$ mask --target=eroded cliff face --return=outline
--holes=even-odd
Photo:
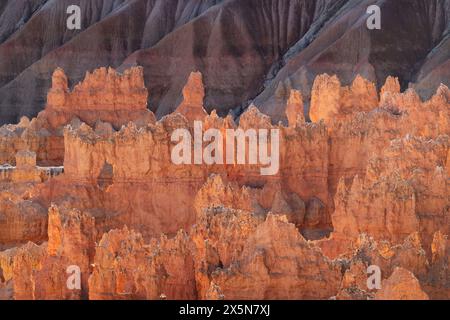
[[[47,102],[46,111],[42,117],[46,119],[52,128],[59,128],[69,123],[73,118],[77,117],[82,121],[93,126],[96,122],[101,121],[107,122],[118,128],[129,121],[136,120],[143,120],[151,114],[147,111],[147,99],[148,93],[144,85],[142,68],[137,67],[126,70],[123,74],[119,74],[112,68],[102,68],[94,70],[92,73],[87,72],[84,80],[75,86],[71,92],[68,88],[68,79],[62,69],[56,69],[52,77],[52,86],[47,96]]]
[[[282,216],[277,217],[269,214],[264,222],[257,227],[245,243],[239,258],[227,268],[219,269],[212,274],[211,286],[218,286],[222,295],[227,299],[327,299],[334,295],[340,283],[341,275],[339,266],[328,260],[317,247],[311,246],[299,233],[293,224],[289,224],[286,218]]]
[[[23,117],[17,125],[5,125],[0,128],[0,157],[1,163],[15,164],[14,156],[17,151],[24,150],[35,151],[38,164],[47,166],[52,165],[62,165],[64,160],[64,143],[63,132],[66,125],[78,126],[85,123],[105,133],[112,132],[112,128],[119,128],[131,121],[138,123],[146,123],[155,119],[153,113],[147,110],[147,99],[148,93],[145,87],[142,68],[137,67],[128,69],[121,75],[111,68],[103,68],[97,69],[91,73],[87,72],[83,81],[79,83],[70,91],[68,84],[68,79],[63,70],[59,68],[53,72],[52,85],[47,96],[46,108],[30,121],[27,117]]]
[[[395,300],[429,300],[428,295],[421,289],[419,281],[415,278],[413,274],[407,270],[400,268],[396,268],[393,273],[388,279],[383,282],[383,288],[377,293],[375,298],[378,300],[386,300],[390,299]]]
[[[358,76],[349,87],[342,86],[337,76],[318,76],[313,87],[310,117],[314,122],[305,122],[303,93],[292,89],[285,104],[287,123],[273,125],[271,119],[252,106],[237,119],[207,113],[204,108],[205,88],[202,75],[194,72],[188,79],[176,111],[158,121],[145,106],[147,98],[141,68],[134,68],[121,75],[110,69],[101,69],[87,75],[85,80],[70,91],[63,70],[55,70],[46,110],[30,121],[25,119],[19,125],[3,127],[7,132],[25,132],[33,127],[47,130],[46,138],[62,140],[64,169],[36,167],[43,158],[20,137],[10,134],[5,139],[22,141],[16,148],[4,149],[3,157],[15,159],[15,166],[3,166],[0,171],[0,297],[20,299],[420,299],[450,298],[449,255],[448,237],[450,224],[448,183],[450,144],[449,89],[442,84],[430,100],[422,101],[412,89],[402,92],[397,78],[388,78],[379,95],[371,82]],[[279,167],[273,175],[262,175],[260,170],[268,164],[206,162],[174,164],[173,153],[180,141],[173,140],[174,133],[184,132],[194,159],[194,144],[207,151],[212,142],[202,138],[212,128],[225,139],[215,149],[215,155],[227,154],[227,130],[277,130],[279,137]],[[379,267],[381,289],[370,288],[367,283],[369,266]],[[71,285],[74,265],[81,274],[79,287]],[[250,147],[243,154],[250,159]],[[196,134],[201,134],[200,141],[194,142]],[[403,292],[406,287],[414,288],[408,293]]]

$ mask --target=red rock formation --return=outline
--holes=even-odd
[[[446,161],[448,150],[448,137],[444,136],[434,140],[429,140],[409,137],[399,140],[393,140],[388,148],[384,150],[382,157],[371,159],[364,179],[355,176],[351,188],[347,189],[342,179],[339,185],[335,200],[335,211],[333,215],[333,224],[335,232],[350,237],[355,237],[362,232],[370,234],[379,239],[391,240],[396,242],[402,239],[407,235],[416,231],[420,232],[428,249],[435,231],[442,230],[445,234],[449,233],[448,226],[449,216],[446,207],[448,197],[446,172],[443,168]]]
[[[183,100],[174,112],[182,114],[189,122],[197,121],[195,120],[202,121],[207,114],[203,106],[205,92],[202,78],[202,74],[199,72],[192,72],[189,77],[187,83],[183,89]]]
[[[222,206],[249,211],[263,210],[259,205],[258,199],[259,197],[258,190],[246,187],[240,188],[236,182],[229,182],[219,175],[211,175],[196,195],[194,202],[194,206],[197,212],[198,217],[202,217],[204,209]]]
[[[259,223],[263,221],[262,216],[257,216],[247,211],[237,210],[221,207],[204,209],[204,213],[192,231],[192,240],[195,245],[194,255],[195,257],[195,266],[197,289],[199,298],[207,298],[211,289],[211,273],[220,267],[228,267],[240,257],[247,239],[255,230]]]
[[[36,298],[35,284],[33,275],[35,270],[41,268],[41,265],[46,253],[46,244],[38,246],[31,242],[20,248],[15,252],[10,252],[14,254],[12,260],[12,270],[13,292],[13,296],[15,300],[31,300]]]
[[[14,246],[31,241],[39,243],[45,240],[47,224],[46,209],[39,203],[29,200],[25,200],[21,197],[28,192],[26,191],[22,195],[19,191],[24,191],[24,187],[16,187],[11,190],[3,189],[0,201],[0,248]]]
[[[388,91],[384,95],[393,95],[397,97],[391,104],[385,104],[383,96],[381,104],[385,106],[366,113],[360,113],[346,114],[346,121],[337,119],[329,121],[328,128],[331,140],[330,153],[330,170],[329,174],[330,186],[330,191],[334,194],[340,178],[344,176],[347,184],[355,175],[364,176],[370,157],[374,154],[382,154],[384,149],[389,147],[390,141],[410,135],[436,139],[441,135],[449,135],[447,119],[450,119],[448,113],[448,96],[449,92],[447,87],[441,86],[430,100],[423,103],[417,99],[417,95],[411,90],[407,93],[395,93],[395,85],[393,94]],[[390,86],[389,82],[394,80],[387,80],[386,88]]]
[[[320,76],[316,78],[311,94],[311,98],[310,117],[313,122],[317,122],[322,119],[326,121],[335,118],[340,112],[341,84],[339,80],[335,75],[331,77],[326,74]]]
[[[339,268],[328,260],[318,249],[313,247],[299,234],[294,225],[288,223],[286,218],[269,215],[266,221],[257,227],[254,233],[248,239],[239,258],[236,263],[225,269],[216,271],[213,275],[213,283],[219,287],[225,299],[326,299],[335,295],[338,289],[341,275]]]
[[[382,289],[377,293],[375,298],[378,300],[427,300],[429,299],[428,295],[424,292],[422,290],[419,282],[414,276],[411,272],[401,268],[396,268],[390,278],[384,281],[383,280]]]
[[[61,165],[64,158],[64,140],[62,134],[64,126],[71,124],[75,126],[80,125],[80,120],[94,127],[101,131],[104,126],[103,122],[107,122],[115,128],[119,128],[133,120],[138,125],[144,125],[155,120],[153,113],[147,110],[147,100],[148,92],[144,85],[142,68],[135,67],[125,70],[123,74],[119,74],[112,68],[100,68],[91,73],[87,72],[84,80],[78,84],[70,91],[68,87],[68,80],[63,70],[59,68],[54,71],[52,79],[52,86],[48,94],[46,109],[30,121],[25,117],[18,125],[3,127],[4,153],[4,162],[11,161],[11,155],[21,150],[30,150],[36,152],[38,163],[46,165]]]
[[[346,269],[337,298],[342,299],[351,300],[356,299],[360,300],[373,299],[380,293],[380,288],[369,287],[368,282],[369,276],[374,274],[372,270],[368,266],[379,268],[380,272],[380,280],[387,279],[392,275],[396,268],[401,268],[410,272],[419,279],[422,285],[426,288],[431,288],[429,284],[432,277],[432,273],[430,273],[430,264],[427,258],[418,233],[414,233],[407,237],[401,244],[393,245],[386,241],[380,241],[378,242],[364,234],[360,236],[351,249],[341,256],[338,261],[346,261],[342,264]],[[319,243],[319,246],[323,247],[324,243]],[[328,253],[325,249],[323,253]],[[430,293],[430,289],[425,290]]]
[[[31,121],[23,120],[20,125],[2,127],[5,151],[16,153],[15,146],[6,148],[6,141],[16,141],[19,148],[14,166],[1,166],[0,171],[0,250],[0,294],[2,298],[35,299],[356,299],[429,297],[433,299],[448,298],[449,216],[448,184],[450,144],[449,90],[443,84],[430,100],[422,102],[412,89],[402,93],[395,78],[387,79],[379,100],[374,85],[358,76],[350,87],[342,87],[337,77],[323,76],[317,79],[311,104],[311,118],[320,122],[305,122],[302,93],[292,90],[284,105],[288,122],[275,124],[253,104],[241,115],[237,125],[231,115],[221,118],[215,111],[208,115],[203,107],[205,95],[201,74],[193,72],[183,92],[184,99],[175,113],[156,121],[145,108],[146,96],[141,69],[133,69],[121,75],[103,68],[89,76],[70,92],[62,70],[56,71],[47,109]],[[279,130],[279,170],[273,175],[261,175],[262,164],[217,163],[175,164],[170,157],[175,146],[171,135],[178,129],[186,129],[193,136],[193,120],[201,121],[201,133],[213,128],[223,134],[229,129]],[[64,173],[55,177],[62,169],[38,167],[39,159],[47,159],[48,145],[28,136],[64,139]],[[367,267],[379,266],[384,282],[381,290],[367,288]],[[69,289],[67,269],[77,265],[81,273],[80,289]],[[408,284],[413,286],[412,294],[404,296],[399,290]]]
[[[41,117],[45,118],[52,128],[57,128],[68,123],[76,117],[91,125],[95,124],[98,120],[110,122],[114,127],[119,127],[129,121],[136,120],[143,120],[151,114],[147,110],[147,98],[148,94],[143,81],[143,72],[142,68],[131,68],[127,70],[122,74],[118,74],[113,68],[100,68],[91,73],[87,72],[84,80],[74,87],[70,92],[68,88],[68,80],[62,69],[56,69],[52,78],[52,87],[48,93],[47,102],[47,106],[45,112]]]
[[[373,298],[373,294],[367,286],[367,277],[368,279],[367,270],[368,267],[366,263],[360,260],[355,260],[345,272],[342,280],[341,285],[339,292],[336,296],[336,300],[367,300]]]
[[[16,153],[16,169],[12,173],[11,178],[13,182],[41,182],[41,176],[39,171],[36,167],[36,153],[29,151],[23,150]]]
[[[65,131],[65,143],[64,178],[50,182],[59,186],[51,188],[59,190],[49,199],[46,195],[44,201],[61,201],[69,193],[68,188],[74,192],[72,182],[76,182],[79,187],[88,188],[99,186],[101,190],[95,190],[107,211],[119,213],[123,218],[122,222],[130,221],[128,225],[142,233],[144,237],[157,235],[162,232],[175,233],[181,228],[187,229],[195,222],[194,201],[195,195],[202,185],[213,172],[233,179],[241,186],[263,186],[271,182],[278,181],[289,205],[293,206],[302,201],[308,202],[313,198],[320,200],[324,207],[320,220],[322,228],[330,228],[330,223],[328,207],[330,197],[327,190],[327,159],[307,156],[313,153],[326,153],[328,148],[326,131],[323,126],[300,123],[295,127],[286,127],[272,126],[265,116],[259,113],[256,108],[250,108],[241,118],[239,127],[246,130],[254,127],[280,130],[280,169],[276,176],[261,176],[259,164],[249,165],[175,165],[171,160],[171,153],[175,145],[171,141],[172,132],[179,128],[191,128],[185,117],[177,113],[164,118],[155,124],[139,127],[132,123],[109,135],[101,135],[88,126],[83,124],[78,127],[68,126]],[[216,127],[222,132],[229,126],[235,124],[219,118],[213,119],[214,115],[204,118],[203,133],[207,128]],[[87,208],[99,205],[86,198]],[[172,191],[177,193],[176,199],[168,200]],[[321,174],[311,174],[308,169],[312,168]],[[290,150],[299,150],[294,155],[290,155]],[[272,201],[266,208],[272,208]]]
[[[431,247],[432,256],[431,261],[430,272],[427,280],[424,284],[424,288],[432,300],[433,299],[450,299],[450,270],[450,244],[447,236],[439,231],[435,233]]]
[[[195,299],[196,295],[193,260],[188,249],[188,240],[186,234],[180,231],[174,239],[168,239],[163,235],[160,240],[154,239],[150,244],[146,245],[141,235],[125,228],[118,230],[113,230],[103,236],[96,249],[93,273],[89,279],[90,299],[159,299],[163,296],[168,299]]]
[[[386,79],[385,83],[381,89],[380,92],[380,105],[385,105],[385,102],[386,98],[393,94],[399,94],[401,91],[401,87],[398,78],[390,76],[389,75]]]
[[[38,120],[34,118],[30,121],[27,117],[23,117],[17,125],[6,125],[0,128],[0,163],[5,164],[3,163],[15,164],[15,157],[18,152],[24,150],[35,151],[38,164],[45,165],[62,165],[62,156],[64,148],[61,137],[52,135],[46,127],[40,124]]]
[[[383,239],[391,240],[396,242],[402,239],[407,235],[419,229],[419,222],[415,212],[416,207],[414,192],[412,188],[408,184],[397,177],[392,177],[392,179],[378,180],[375,185],[367,186],[356,176],[347,196],[343,180],[339,185],[335,200],[335,210],[332,216],[334,229],[336,233],[346,234],[346,236],[355,238],[361,233],[367,233]]]
[[[312,121],[316,122],[322,119],[327,123],[334,119],[339,119],[347,115],[362,111],[369,111],[375,108],[378,104],[378,99],[375,85],[374,84],[358,75],[354,80],[350,87],[342,87],[339,79],[335,76],[330,77],[326,74],[317,77],[314,82],[311,94],[311,98],[310,117]]]
[[[295,127],[299,123],[301,123],[305,121],[304,113],[303,98],[300,92],[296,90],[291,90],[289,98],[287,102],[286,111],[286,115],[288,119],[288,125],[291,127]]]
[[[12,282],[14,299],[75,299],[86,298],[88,290],[87,281],[90,273],[95,251],[94,247],[97,236],[94,217],[73,209],[61,209],[53,205],[49,210],[48,221],[48,241],[40,246],[30,243],[17,249],[5,251],[0,257],[0,265],[5,272],[5,279]],[[69,271],[71,266],[76,266],[81,272],[81,288],[68,288]]]

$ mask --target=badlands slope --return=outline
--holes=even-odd
[[[59,67],[63,68],[71,81],[71,87],[84,78],[86,72],[101,67],[113,67],[123,71],[131,66],[144,66],[145,85],[150,93],[148,107],[159,118],[172,112],[181,99],[181,91],[191,71],[203,72],[206,90],[205,108],[209,113],[215,108],[222,117],[232,110],[239,116],[253,101],[276,122],[285,118],[282,108],[288,98],[290,89],[299,89],[308,99],[315,77],[325,72],[338,75],[344,85],[349,85],[358,74],[375,83],[379,90],[389,74],[398,77],[403,91],[411,84],[425,100],[430,98],[441,82],[449,86],[449,32],[450,0],[186,0],[4,0],[0,6],[0,123],[17,123],[23,115],[33,117],[44,108],[53,70]],[[72,4],[79,4],[82,11],[82,29],[70,31],[66,27],[66,8]],[[380,6],[382,14],[382,30],[368,30],[366,26],[366,7],[375,3]]]

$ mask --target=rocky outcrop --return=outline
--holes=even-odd
[[[227,268],[240,257],[246,242],[249,236],[254,233],[257,227],[265,219],[260,215],[256,215],[251,212],[227,208],[220,206],[202,209],[202,215],[192,230],[192,240],[195,245],[195,271],[197,287],[199,298],[207,298],[211,293],[212,288],[216,288],[219,295],[220,289],[211,283],[211,273],[220,268]]]
[[[301,123],[305,122],[304,111],[303,98],[300,92],[296,90],[291,90],[288,101],[287,100],[286,110],[286,114],[288,121],[289,128],[290,127],[294,127]]]
[[[70,91],[68,87],[68,79],[63,70],[58,67],[54,72],[52,78],[52,85],[48,94],[46,108],[30,121],[28,118],[23,118],[19,124],[3,126],[0,130],[0,136],[3,141],[0,161],[14,163],[13,157],[18,151],[25,150],[35,151],[37,158],[37,162],[42,165],[62,165],[64,157],[64,139],[62,134],[64,126],[69,125],[78,126],[83,122],[95,127],[98,132],[105,131],[105,121],[112,128],[108,131],[113,132],[113,127],[118,128],[134,120],[139,126],[154,121],[154,114],[147,109],[147,100],[148,92],[144,85],[143,72],[142,68],[135,67],[125,70],[123,74],[119,74],[112,68],[100,68],[91,73],[87,72],[85,78]]]
[[[33,152],[25,150],[21,150],[16,155],[16,167],[14,171],[12,171],[11,178],[13,182],[42,182],[41,174],[36,165],[36,154]]]
[[[196,295],[193,260],[187,247],[187,236],[181,231],[173,240],[163,236],[159,239],[155,239],[149,244],[145,244],[141,235],[125,228],[120,230],[113,230],[103,236],[96,249],[93,274],[89,277],[90,299],[117,299],[121,300],[128,299],[172,299],[195,299]]]
[[[16,154],[23,150],[27,150],[35,152],[38,165],[51,166],[57,166],[62,165],[63,161],[62,157],[64,148],[62,137],[57,135],[53,135],[49,130],[36,119],[30,120],[24,116],[17,125],[5,125],[0,128],[0,163],[14,165]]]
[[[36,244],[30,242],[24,246],[19,248],[14,252],[10,252],[12,255],[12,271],[13,293],[13,298],[16,300],[32,300],[37,298],[36,294],[34,278],[34,273],[36,269],[40,269],[42,265],[42,261],[45,259],[46,251],[46,245],[37,246]]]
[[[10,295],[4,298],[25,299],[80,299],[87,298],[88,287],[87,283],[93,261],[95,250],[94,246],[97,239],[96,222],[93,216],[74,209],[60,208],[53,206],[49,209],[48,218],[48,241],[38,246],[30,242],[23,246],[5,251],[0,253],[0,267],[3,271],[4,280],[7,285],[5,289],[0,288],[0,295],[7,293]],[[71,275],[79,278],[79,288],[77,284],[78,278],[70,279]],[[74,288],[68,285],[74,283]]]
[[[382,157],[371,159],[364,180],[356,176],[348,190],[343,179],[340,183],[335,198],[335,210],[332,217],[335,232],[346,236],[355,237],[361,233],[368,233],[379,239],[391,240],[395,242],[416,231],[420,232],[428,249],[435,231],[440,230],[446,234],[450,231],[447,229],[449,216],[446,207],[448,202],[447,181],[446,173],[444,169],[448,151],[448,137],[444,136],[434,140],[429,140],[411,137],[392,141],[390,147],[385,149]]]
[[[324,75],[317,76],[312,87],[311,96],[310,117],[313,122],[317,122],[322,119],[327,123],[333,120],[342,119],[348,114],[353,114],[359,112],[369,111],[377,107],[378,103],[378,98],[376,88],[374,84],[358,75],[354,80],[350,87],[341,87],[341,84],[337,76]]]
[[[21,194],[17,195],[7,190],[2,190],[3,196],[0,201],[0,247],[7,248],[25,243],[31,241],[38,243],[45,241],[46,237],[47,219],[45,207],[35,201],[21,199]],[[17,192],[16,187],[14,191]]]
[[[424,285],[425,290],[430,297],[430,299],[450,299],[450,276],[449,272],[450,268],[450,244],[448,238],[448,236],[439,231],[434,234],[431,246],[431,252],[432,254],[430,270],[428,281]]]
[[[97,236],[94,217],[76,210],[53,206],[49,209],[48,218],[48,241],[39,246],[29,243],[21,247],[3,252],[0,259],[2,268],[5,272],[5,279],[12,282],[13,299],[81,299],[87,297],[88,287],[87,282],[94,256],[94,247]],[[72,283],[68,277],[74,272],[73,266],[80,277],[80,287],[69,287],[68,282]]]
[[[239,258],[228,269],[215,271],[212,276],[214,285],[218,286],[225,299],[326,299],[336,294],[341,277],[339,268],[328,260],[319,250],[309,245],[292,224],[289,224],[285,218],[269,215],[266,221],[258,226],[255,231],[248,239]]]
[[[378,300],[429,300],[428,295],[421,289],[419,281],[416,279],[412,273],[404,269],[400,268],[396,268],[393,273],[388,279],[383,282],[383,286],[381,290],[377,293],[375,298]]]
[[[203,103],[204,103],[205,91],[202,78],[202,74],[198,72],[191,73],[183,90],[183,99],[182,103],[178,106],[175,112],[183,115],[189,122],[200,121],[204,120],[207,113],[204,108]]]
[[[148,93],[143,81],[143,69],[138,67],[125,70],[123,74],[119,74],[112,68],[103,68],[97,69],[91,73],[87,72],[84,80],[74,87],[70,92],[68,88],[68,79],[62,69],[56,69],[52,77],[52,86],[48,93],[46,111],[41,117],[45,118],[52,128],[58,128],[69,123],[75,117],[86,123],[93,125],[99,121],[103,121],[108,122],[114,126],[119,127],[125,124],[129,121],[138,120],[144,120],[149,117],[151,113],[147,110],[147,99]]]
[[[303,111],[308,102],[299,91],[291,90],[283,106],[287,120],[274,125],[254,104],[238,117],[220,117],[216,111],[206,114],[205,91],[201,74],[193,72],[186,85],[177,111],[157,121],[145,105],[142,69],[135,68],[121,75],[110,69],[95,71],[71,91],[62,70],[56,71],[47,109],[30,121],[24,119],[19,125],[3,127],[0,131],[12,142],[20,134],[20,151],[6,147],[16,158],[13,164],[0,167],[0,256],[0,297],[7,299],[349,299],[421,298],[447,299],[450,285],[448,274],[449,196],[447,189],[449,169],[449,90],[443,84],[429,101],[422,101],[412,89],[403,92],[396,78],[388,78],[378,98],[374,85],[358,76],[350,87],[343,87],[337,77],[323,76],[317,79],[310,114],[315,123],[306,122]],[[269,140],[270,147],[279,144],[279,149],[271,151],[277,168],[272,175],[261,174],[268,162],[250,162],[250,155],[261,157],[261,144],[253,154],[248,143],[227,148],[229,130],[251,133],[273,133],[279,140]],[[44,157],[24,142],[26,132],[43,132],[45,137],[63,139],[64,168],[36,166]],[[179,145],[173,133],[185,136],[189,156],[180,163],[173,160],[173,153]],[[382,289],[367,287],[368,267],[380,268]],[[213,142],[203,137],[213,132],[220,143],[214,150],[214,162],[205,157]],[[78,271],[80,275],[79,288],[68,282]],[[405,296],[399,290],[410,284],[414,290]],[[217,156],[226,154],[232,149],[232,161]],[[244,146],[245,162],[236,154]],[[200,160],[194,145],[201,148]]]
[[[254,107],[243,114],[238,125],[228,118],[223,119],[214,114],[204,117],[201,134],[214,127],[225,134],[226,129],[263,129],[280,131],[279,170],[272,176],[261,176],[261,168],[268,166],[259,163],[253,164],[205,164],[174,164],[171,159],[175,144],[171,139],[175,130],[185,128],[194,138],[194,130],[191,123],[181,114],[177,112],[157,122],[141,126],[131,123],[116,132],[102,134],[85,124],[65,127],[64,135],[65,139],[64,178],[51,182],[57,185],[51,199],[44,195],[46,202],[59,201],[74,190],[73,181],[78,187],[90,188],[98,186],[94,191],[108,212],[116,212],[126,220],[130,219],[129,227],[141,232],[145,237],[163,232],[175,234],[179,228],[188,229],[195,221],[194,201],[195,195],[211,174],[219,174],[236,182],[239,186],[262,187],[268,192],[269,185],[279,186],[266,200],[265,210],[271,209],[276,201],[279,208],[284,200],[290,207],[284,214],[299,217],[299,221],[289,220],[301,226],[303,225],[302,203],[315,200],[323,206],[323,210],[310,209],[311,216],[316,215],[314,224],[325,229],[331,229],[329,206],[331,199],[327,190],[327,159],[308,155],[315,153],[326,154],[328,148],[327,135],[323,124],[310,124],[298,122],[295,127],[274,126]],[[91,199],[86,199],[87,208],[98,207]],[[169,199],[171,192],[176,192],[176,199]],[[187,141],[193,154],[193,141]],[[313,168],[319,174],[312,174],[309,168]],[[203,142],[205,148],[209,143]],[[297,150],[293,155],[292,150]]]

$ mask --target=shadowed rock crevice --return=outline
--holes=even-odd
[[[103,166],[97,179],[97,184],[100,188],[104,190],[113,183],[114,172],[113,167],[110,163],[106,162],[105,162]]]

